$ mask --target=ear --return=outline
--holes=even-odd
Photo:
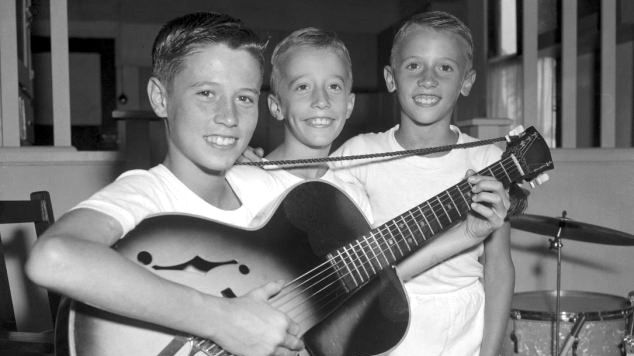
[[[464,80],[462,84],[461,91],[460,91],[463,96],[468,96],[474,83],[476,79],[476,71],[472,68],[466,75]]]
[[[346,119],[350,118],[351,115],[353,111],[355,102],[355,98],[356,98],[354,93],[350,93],[348,97],[348,101],[346,105]]]
[[[160,81],[156,77],[151,77],[148,82],[147,89],[148,97],[151,105],[156,115],[162,118],[167,118],[167,90]]]
[[[384,71],[383,72],[386,85],[389,93],[393,93],[396,89],[396,84],[394,76],[394,72],[391,66],[388,65],[384,67]]]
[[[270,113],[277,120],[282,121],[284,118],[281,105],[277,96],[272,93],[268,95],[267,100],[268,105]]]

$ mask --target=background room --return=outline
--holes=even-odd
[[[357,133],[384,130],[398,122],[396,99],[386,93],[381,70],[388,60],[390,44],[399,20],[419,10],[444,10],[457,15],[472,29],[476,48],[474,64],[479,76],[470,96],[461,101],[453,119],[466,132],[482,138],[503,137],[514,125],[535,126],[549,143],[555,166],[549,181],[531,191],[527,213],[555,219],[565,214],[574,221],[634,234],[634,124],[634,2],[626,0],[550,0],[530,1],[500,0],[333,0],[309,1],[192,0],[175,2],[168,0],[12,0],[0,2],[0,200],[27,198],[32,191],[49,190],[56,218],[129,168],[148,168],[162,160],[163,125],[150,110],[145,91],[151,67],[150,50],[153,37],[164,20],[193,11],[221,11],[239,17],[270,41],[268,56],[277,41],[296,28],[314,26],[336,31],[350,49],[354,73],[355,111],[338,142]],[[596,232],[596,242],[577,241],[572,230],[562,247],[561,289],[603,293],[625,297],[634,287],[634,247],[597,243],[603,236]],[[20,225],[0,226],[18,329],[39,330],[50,326],[43,293],[24,278],[23,268],[26,252],[36,237]],[[516,292],[555,289],[557,279],[557,253],[548,247],[552,234],[512,230],[512,252],[516,266]],[[267,64],[258,125],[251,145],[269,150],[280,142],[284,127],[269,115],[265,102],[271,65]]]

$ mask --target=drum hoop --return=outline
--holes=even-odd
[[[623,319],[631,315],[634,307],[631,305],[622,309],[609,311],[585,312],[566,312],[564,311],[559,313],[559,321],[573,322],[582,315],[586,315],[586,322],[591,321],[602,321]],[[555,321],[555,313],[552,313],[540,311],[533,311],[517,309],[512,309],[511,314],[511,318],[514,320],[524,320],[547,321]]]

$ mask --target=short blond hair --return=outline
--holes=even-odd
[[[468,63],[468,67],[472,67],[474,49],[474,45],[470,29],[460,20],[453,15],[442,11],[432,11],[414,14],[403,23],[394,37],[390,57],[390,64],[395,67],[396,54],[400,46],[403,39],[409,30],[414,26],[418,26],[432,29],[438,31],[445,31],[456,34],[465,40],[466,44],[466,51]]]
[[[294,31],[277,44],[274,50],[271,58],[272,70],[270,81],[271,92],[277,96],[278,85],[281,79],[280,67],[285,56],[293,50],[299,48],[304,47],[320,49],[331,49],[339,54],[346,64],[350,81],[350,85],[352,85],[352,65],[350,55],[348,49],[335,33],[312,27],[308,27]]]

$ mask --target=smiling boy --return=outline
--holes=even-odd
[[[335,33],[316,28],[309,27],[294,31],[278,43],[272,54],[271,92],[267,98],[270,113],[275,119],[284,123],[284,133],[283,142],[269,153],[264,159],[271,161],[324,158],[329,155],[333,141],[339,136],[354,107],[355,96],[352,92],[352,66],[348,49]],[[367,219],[371,221],[371,214],[366,196],[362,189],[343,181],[333,174],[324,162],[304,165],[265,166],[265,170],[281,184],[270,186],[267,190],[258,192],[272,201],[283,194],[286,189],[307,180],[319,179],[332,184],[348,195],[357,205]],[[238,187],[249,187],[253,178],[245,171],[246,166],[236,166],[228,173],[228,179]]]
[[[491,177],[471,176],[467,179],[472,186],[472,210],[479,214],[469,214],[465,222],[448,231],[398,265],[399,276],[404,280],[411,307],[411,323],[405,339],[390,355],[397,356],[426,355],[497,356],[506,325],[514,286],[514,269],[510,254],[510,225],[503,222],[510,204],[508,194],[499,182]],[[384,76],[388,92],[396,94],[400,107],[399,124],[385,132],[359,135],[344,143],[333,155],[342,156],[388,152],[450,145],[476,141],[451,124],[452,117],[458,98],[470,93],[476,77],[472,64],[473,43],[469,29],[453,15],[442,12],[428,12],[412,15],[400,28],[394,38],[389,65],[384,68]],[[381,159],[363,163],[335,162],[335,172],[345,180],[363,187],[367,193],[376,224],[382,224],[414,206],[429,199],[463,179],[466,172],[478,171],[500,159],[501,151],[492,145],[421,156],[409,156],[398,159]]]
[[[299,326],[288,317],[268,304],[267,299],[281,289],[281,282],[273,282],[238,298],[222,298],[164,279],[127,259],[110,247],[147,216],[158,213],[190,213],[238,226],[249,226],[256,212],[243,202],[249,199],[225,179],[225,174],[247,146],[257,123],[259,98],[263,67],[263,45],[255,34],[238,20],[226,15],[214,13],[195,13],[176,18],[163,26],[155,40],[152,52],[153,75],[147,86],[148,97],[155,113],[166,121],[168,148],[164,162],[148,170],[134,170],[123,173],[117,180],[68,212],[39,239],[33,249],[26,266],[27,275],[37,283],[74,299],[116,314],[213,340],[228,352],[241,355],[295,355],[304,346],[297,336]],[[262,173],[259,181],[265,183],[268,176]],[[149,345],[158,348],[156,355],[163,345]],[[252,174],[257,175],[260,170],[254,169]]]

